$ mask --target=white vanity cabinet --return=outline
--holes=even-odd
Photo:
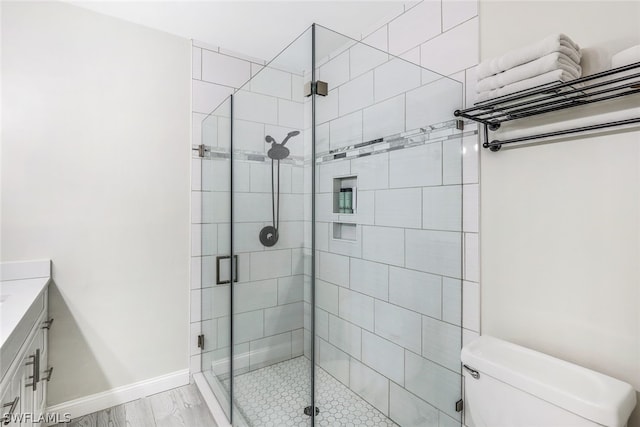
[[[0,294],[1,300],[0,317],[0,426],[20,427],[47,426],[46,407],[46,397],[47,383],[51,378],[52,370],[48,363],[48,332],[53,320],[48,317],[48,290],[49,276],[44,277],[14,278],[0,281]]]
[[[45,419],[47,383],[50,379],[52,371],[48,365],[47,336],[51,321],[47,316],[48,312],[46,302],[47,292],[45,291],[34,304],[39,304],[40,311],[35,321],[29,325],[18,325],[30,329],[27,338],[23,343],[18,354],[10,364],[1,382],[2,392],[2,407],[3,425],[12,426],[32,426],[47,425],[41,421]],[[14,417],[4,417],[11,412]],[[6,363],[3,359],[2,364]]]

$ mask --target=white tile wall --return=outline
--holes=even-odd
[[[235,314],[233,315],[234,327],[234,341],[237,343],[243,343],[258,339],[263,337],[263,322],[264,316],[262,310]],[[228,324],[223,330],[228,331],[229,329]],[[223,319],[228,321],[228,317]]]
[[[467,232],[479,232],[479,214],[478,210],[479,206],[479,185],[477,184],[463,185],[463,230]]]
[[[348,81],[350,77],[350,62],[349,49],[343,53],[330,60],[319,68],[319,79],[328,83],[330,88],[335,88]]]
[[[278,99],[278,123],[279,125],[296,129],[302,129],[304,126],[304,111],[302,103],[282,99]]]
[[[374,98],[376,102],[390,98],[416,88],[421,85],[421,67],[401,59],[395,58],[375,68],[374,73]]]
[[[389,380],[375,371],[369,368],[365,365],[351,358],[350,365],[350,389],[361,396],[370,403],[377,409],[384,414],[388,414],[389,390]]]
[[[263,281],[256,281],[248,283],[240,283],[234,285],[234,312],[237,313],[261,309],[277,305],[277,280],[265,280]]]
[[[437,230],[441,230],[460,231],[462,226],[462,208],[461,204],[462,194],[462,187],[458,185],[452,186],[443,186],[423,188],[422,210],[423,218],[422,227],[426,229]]]
[[[479,56],[478,51],[478,25],[479,19],[476,17],[462,24],[457,26],[430,40],[421,46],[421,56],[422,66],[444,75],[449,75],[454,73],[477,65]]]
[[[363,258],[368,260],[380,262],[393,265],[404,265],[405,251],[405,245],[404,230],[399,228],[379,227],[363,226]]]
[[[461,274],[462,259],[461,258],[461,233],[455,232],[434,231],[428,230],[406,230],[406,267],[414,269],[455,278],[459,278]]]
[[[385,53],[389,51],[388,44],[388,27],[389,26],[385,25],[363,38],[362,41],[365,44]]]
[[[263,67],[256,64],[251,64],[256,67],[260,67],[260,71],[252,77],[250,84],[250,91],[281,98],[292,99],[292,74],[269,67]]]
[[[476,0],[469,1],[461,0],[442,0],[442,12],[443,30],[446,31],[457,25],[470,19],[478,15],[478,1]]]
[[[291,358],[292,350],[291,333],[287,332],[282,334],[264,338],[259,340],[251,341],[250,346],[250,369],[252,370]]]
[[[389,23],[389,49],[390,53],[397,55],[404,52],[429,39],[441,33],[441,6],[440,2],[430,1],[423,1],[412,9],[410,13],[404,14]]]
[[[451,120],[452,112],[462,107],[462,95],[458,96],[452,96],[452,93],[456,93],[461,86],[459,82],[447,78],[443,78],[434,82],[429,83],[411,91],[406,93],[406,126],[407,130],[415,129],[429,125]]]
[[[341,116],[366,107],[372,104],[374,99],[373,86],[373,72],[368,72],[346,83],[338,88],[339,94],[339,112]]]
[[[280,278],[278,279],[277,298],[277,303],[281,305],[296,302],[303,301],[303,275],[296,275]]]
[[[197,47],[192,47],[192,78],[195,79],[200,80],[202,75],[202,49]]]
[[[480,296],[478,283],[463,281],[463,298],[462,302],[463,310],[463,327],[476,332],[480,332]]]
[[[412,148],[393,151],[389,153],[390,158],[389,175],[389,186],[392,188],[411,187],[440,185],[442,182],[442,148],[440,143],[432,143]]]
[[[379,103],[364,109],[363,141],[368,141],[400,133],[405,130],[405,98],[403,94]]]
[[[349,355],[322,339],[319,339],[319,363],[321,367],[345,385],[349,386],[349,362],[350,358]]]
[[[388,188],[389,178],[389,153],[384,153],[357,158],[351,161],[351,173],[358,176],[358,190],[370,190]]]
[[[395,267],[390,267],[389,276],[389,302],[435,318],[441,318],[442,292],[442,280],[441,276]]]
[[[266,162],[264,163],[250,163],[250,191],[254,193],[258,192],[271,193],[272,187],[272,175],[276,180],[276,190],[278,174],[276,165],[274,165],[273,172],[271,162]],[[280,164],[279,180],[281,193],[290,193],[292,185],[292,166],[287,164]]]
[[[465,243],[464,247],[465,267],[464,278],[469,281],[478,282],[480,273],[479,268],[479,250],[478,233],[465,233]]]
[[[363,141],[363,126],[362,111],[358,111],[339,118],[330,122],[330,149],[335,149],[359,143]]]
[[[404,426],[438,426],[438,410],[424,401],[420,399],[403,388],[391,382],[390,387],[390,417],[398,424]]]
[[[282,305],[264,310],[264,334],[267,336],[276,334],[297,329],[303,326],[303,302],[297,302],[289,304]]]
[[[288,276],[292,275],[292,258],[290,250],[272,250],[274,251],[256,252],[251,253],[251,262],[250,266],[251,270],[251,280],[258,280]]]
[[[329,339],[330,343],[354,357],[360,360],[361,356],[361,328],[337,317],[329,314]]]
[[[197,112],[207,114],[211,112],[226,98],[233,93],[233,89],[229,87],[197,80],[192,80],[192,108],[194,112]]]
[[[404,385],[404,349],[397,345],[372,333],[362,330],[362,362],[389,378],[400,385]]]
[[[443,141],[443,185],[462,184],[462,144],[460,138],[448,140]]]
[[[386,46],[384,47],[385,52],[360,43],[353,46],[350,50],[350,66],[351,78],[355,78],[364,73],[369,71],[389,60],[389,56],[386,52]],[[378,32],[363,41],[367,44],[367,41],[375,41],[374,38],[384,34],[384,44],[386,45],[386,29],[385,27],[384,33]]]
[[[265,128],[264,124],[243,120],[234,120],[234,150],[242,150],[259,152],[264,153],[268,147],[264,140],[265,134]],[[236,111],[240,112],[246,109],[245,104],[247,103],[238,101]],[[234,165],[240,162],[235,162]]]
[[[326,252],[320,252],[319,267],[319,275],[322,280],[341,286],[348,287],[349,285],[349,258],[345,256]]]
[[[442,286],[443,297],[442,316],[442,320],[446,322],[460,326],[462,317],[462,280],[445,277],[444,276]]]
[[[235,119],[251,121],[263,124],[278,124],[278,99],[270,96],[255,93],[244,90],[239,90],[234,97],[234,126],[235,124]]]
[[[318,307],[328,312],[333,314],[338,315],[339,287],[335,285],[320,280],[316,280],[316,303]]]
[[[467,184],[472,183],[478,183],[479,144],[477,134],[472,136],[467,136],[463,138],[463,183]]]
[[[422,318],[423,323],[422,327],[423,343],[422,355],[428,359],[437,363],[453,371],[459,371],[460,367],[460,352],[461,348],[460,331],[459,327],[424,315]]]
[[[422,191],[418,188],[412,188],[408,189],[380,190],[375,193],[375,225],[398,227],[413,228],[420,228],[422,224],[421,211],[422,213]]]
[[[375,333],[380,336],[389,340],[398,345],[417,353],[421,352],[421,315],[415,312],[390,304],[377,300],[375,302]]]
[[[348,321],[363,328],[373,331],[374,329],[374,299],[371,297],[348,289],[340,288],[339,291],[339,316]]]
[[[321,124],[330,120],[337,118],[339,114],[338,89],[333,89],[329,91],[328,96],[320,97],[316,97],[316,123]]]
[[[251,75],[251,67],[249,62],[208,50],[204,49],[202,52],[202,79],[209,82],[213,82],[236,88],[240,87],[250,79]]]
[[[457,374],[441,366],[408,351],[405,351],[405,363],[406,375],[405,388],[422,399],[430,403],[440,410],[448,414],[456,419],[460,420],[460,414],[455,412],[455,407],[454,403],[460,398],[461,394],[460,376]]]
[[[389,288],[389,267],[385,264],[354,258],[350,258],[350,288],[361,293],[372,296],[378,299],[384,300],[388,300]]]

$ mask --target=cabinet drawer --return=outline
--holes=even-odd
[[[26,340],[29,334],[45,307],[45,292],[35,300],[22,319],[0,350],[0,381],[4,377],[11,364],[19,352],[21,347]]]

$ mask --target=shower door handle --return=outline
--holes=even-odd
[[[217,285],[230,283],[230,278],[225,280],[221,280],[221,261],[226,260],[232,258],[227,255],[225,256],[216,256],[216,283]],[[230,274],[231,272],[231,268],[233,268],[234,274],[233,272],[234,282],[238,282],[238,256],[234,254],[234,259],[233,266],[230,267]]]

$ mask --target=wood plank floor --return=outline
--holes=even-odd
[[[72,420],[69,424],[57,424],[56,427],[182,427],[217,427],[217,426],[199,392],[194,384],[185,386],[147,397]]]

